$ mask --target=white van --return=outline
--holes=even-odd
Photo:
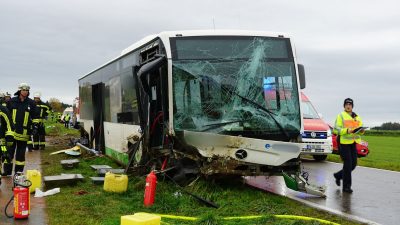
[[[301,105],[303,114],[304,126],[304,132],[302,135],[302,139],[303,145],[301,150],[301,154],[307,154],[312,155],[314,159],[318,161],[322,161],[326,159],[328,154],[332,154],[332,134],[330,129],[327,123],[326,124],[315,109],[311,102],[305,94],[301,92]]]

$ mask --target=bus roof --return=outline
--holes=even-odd
[[[122,51],[120,55],[111,60],[90,72],[86,74],[79,79],[80,80],[84,78],[94,72],[102,68],[124,56],[137,49],[145,45],[155,39],[160,38],[164,43],[168,43],[170,37],[175,37],[180,36],[178,37],[199,36],[256,36],[277,37],[281,37],[290,38],[287,34],[275,32],[265,31],[240,30],[182,30],[180,31],[168,31],[160,32],[159,34],[155,34],[147,36],[136,42]]]

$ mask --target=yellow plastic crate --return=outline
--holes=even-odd
[[[32,184],[29,188],[30,193],[36,192],[35,191],[36,188],[41,188],[42,179],[41,174],[38,170],[28,170],[27,169],[26,174],[27,179],[31,181],[32,183]]]
[[[160,225],[161,221],[161,217],[159,216],[147,213],[140,212],[133,215],[131,215],[121,216],[121,225]]]
[[[103,189],[106,191],[111,192],[115,192],[119,193],[126,192],[128,185],[128,179],[127,175],[114,174],[110,172],[107,172],[105,176],[104,184]]]

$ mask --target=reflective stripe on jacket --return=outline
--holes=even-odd
[[[0,138],[4,138],[7,136],[14,136],[14,124],[12,120],[9,112],[7,108],[1,105],[0,108]]]
[[[334,133],[338,135],[340,135],[340,144],[350,144],[355,143],[353,142],[359,143],[361,142],[361,138],[359,134],[350,133],[349,135],[347,132],[349,128],[350,128],[354,129],[359,127],[362,126],[362,121],[360,117],[358,115],[353,118],[352,116],[347,113],[348,112],[342,111],[337,117],[335,122]]]
[[[51,111],[51,107],[50,106],[46,104],[41,101],[37,103],[38,114],[38,118],[41,119],[42,119],[41,122],[43,122],[43,119],[44,119],[49,115]]]
[[[9,110],[12,115],[12,120],[15,126],[14,135],[14,139],[22,141],[28,141],[30,137],[31,131],[32,121],[37,120],[37,116],[36,105],[33,100],[28,97],[22,102],[17,95],[11,99],[8,105]]]

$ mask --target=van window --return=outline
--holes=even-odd
[[[306,119],[320,119],[320,118],[317,112],[311,103],[312,102],[306,101],[302,101],[301,104],[302,109],[303,113],[303,118]]]

